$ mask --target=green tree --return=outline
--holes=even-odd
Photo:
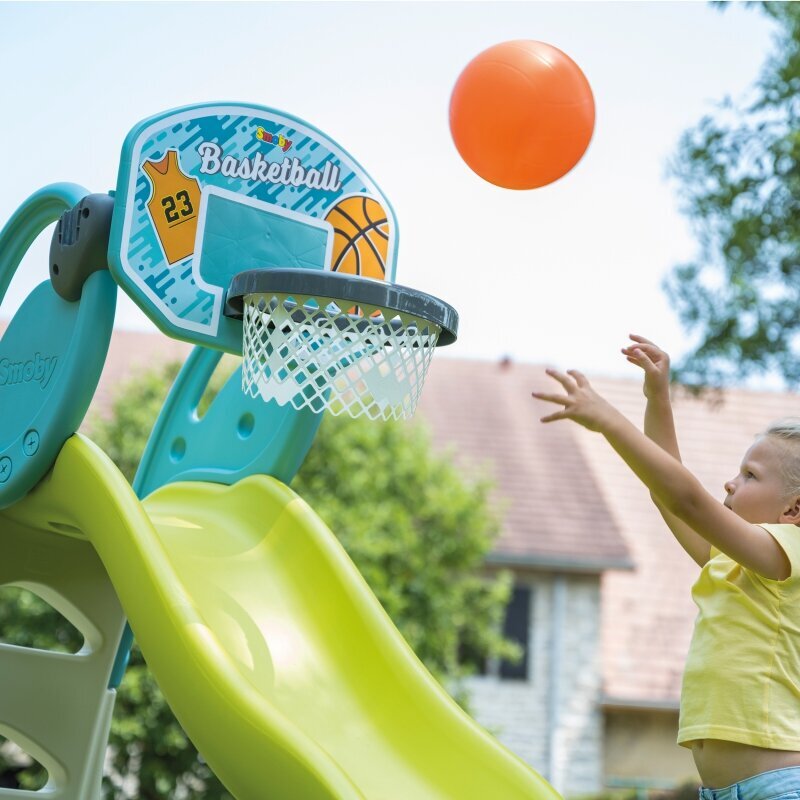
[[[454,681],[474,670],[476,661],[487,657],[516,658],[517,648],[502,638],[500,625],[510,591],[510,576],[482,576],[481,569],[499,526],[488,504],[489,482],[480,478],[467,482],[456,470],[448,453],[435,455],[423,426],[328,417],[323,421],[310,453],[292,485],[337,534],[364,577],[414,650],[438,679]],[[188,797],[206,800],[230,800],[227,792],[203,762],[170,711],[136,645],[119,691],[111,730],[112,774],[106,777],[106,797],[122,800],[129,796],[122,787],[122,780],[134,775],[140,784],[135,796],[141,800]],[[109,417],[93,419],[90,434],[131,481],[151,428],[178,368],[169,364],[164,370],[148,372],[121,386]],[[209,402],[234,365],[231,361],[216,374],[203,404]],[[35,782],[35,768],[22,777]],[[39,610],[47,616],[49,606]]]
[[[489,482],[483,479],[467,482],[455,468],[449,455],[432,453],[428,431],[420,425],[326,416],[314,444],[292,485],[334,531],[398,628],[428,669],[441,680],[456,678],[475,670],[474,659],[464,663],[463,653],[511,657],[515,652],[498,632],[510,590],[509,576],[488,580],[479,571],[498,531],[498,523],[488,504]]]
[[[750,3],[775,23],[774,47],[748,97],[735,102],[728,98],[682,137],[670,171],[679,181],[684,210],[695,229],[700,247],[697,259],[676,267],[665,282],[665,289],[686,328],[696,335],[696,347],[676,365],[676,377],[685,384],[723,386],[768,372],[782,375],[788,385],[800,383],[800,216],[800,3]]]

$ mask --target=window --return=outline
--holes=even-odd
[[[526,680],[528,675],[528,663],[530,616],[531,604],[531,589],[526,587],[515,587],[506,610],[506,615],[503,627],[503,633],[506,638],[519,644],[522,649],[522,657],[515,663],[503,660],[500,664],[499,674],[502,679]]]

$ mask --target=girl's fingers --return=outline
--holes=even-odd
[[[580,387],[586,387],[589,383],[584,374],[577,370],[571,369],[566,372],[575,380],[576,384]]]
[[[629,350],[640,350],[643,352],[647,353],[651,360],[655,362],[657,360],[668,360],[667,354],[659,347],[643,337],[637,337],[638,340],[637,345],[625,348]],[[635,335],[631,335],[632,340]]]
[[[637,349],[646,354],[652,361],[664,359],[665,355],[661,349],[654,345],[642,344]]]
[[[655,367],[655,364],[649,353],[643,348],[638,348],[639,357],[645,368],[650,367]]]
[[[654,374],[654,366],[652,362],[648,362],[642,358],[638,358],[628,357],[627,360],[636,366],[641,369],[647,374]]]
[[[626,357],[628,361],[632,363],[641,368],[645,368],[646,363],[642,355],[638,353],[634,354],[628,354]]]
[[[629,334],[629,338],[634,341],[641,343],[653,345],[654,343],[646,338],[640,335],[636,334]]]
[[[569,404],[570,400],[568,396],[564,395],[551,394],[547,393],[532,392],[531,395],[535,398],[541,400],[560,404],[565,406]]]
[[[631,362],[645,369],[651,367],[656,368],[656,357],[660,351],[653,347],[654,352],[651,355],[644,346],[638,346],[623,349],[622,351]]]
[[[546,423],[559,420],[568,418],[565,411],[559,411],[547,416],[540,418],[540,422]]]
[[[558,381],[568,392],[575,389],[575,383],[568,375],[549,368],[545,370],[548,375]]]
[[[646,353],[652,357],[661,355],[664,353],[657,346],[644,343],[622,348],[623,353],[630,353],[639,352]]]

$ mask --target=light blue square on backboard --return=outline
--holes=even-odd
[[[325,269],[329,267],[333,240],[333,229],[330,223],[243,195],[226,190],[208,186],[203,189],[195,254],[198,272],[203,282],[227,290],[233,276],[245,270],[260,268],[294,268]]]

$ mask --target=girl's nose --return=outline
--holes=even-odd
[[[727,494],[729,494],[733,493],[734,489],[734,481],[732,480],[727,480],[724,485],[724,489]]]

